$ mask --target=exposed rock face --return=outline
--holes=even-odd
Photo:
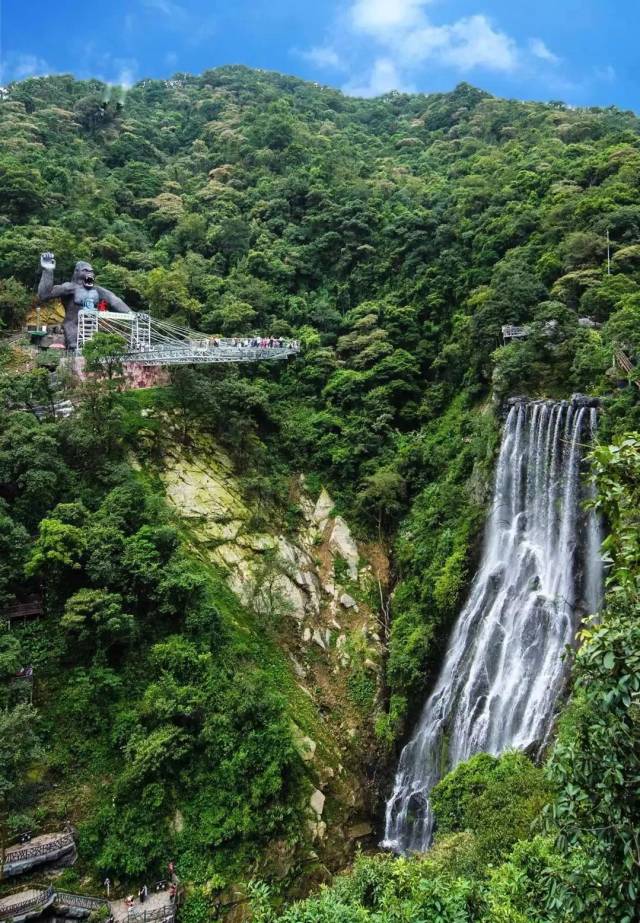
[[[325,801],[325,795],[319,790],[317,789],[313,791],[310,800],[310,806],[320,818],[323,812]]]
[[[172,456],[162,474],[168,498],[184,517],[196,526],[198,543],[207,545],[210,559],[227,570],[230,585],[244,602],[269,615],[277,596],[298,622],[302,622],[306,615],[318,615],[320,608],[320,585],[304,537],[299,544],[282,535],[250,531],[250,522],[254,511],[245,503],[238,489],[228,457],[218,449],[210,446],[205,454],[188,457],[180,452]]]
[[[339,556],[347,563],[350,579],[356,581],[358,577],[359,554],[358,549],[347,524],[341,516],[335,518],[329,541],[329,546],[332,551]]]
[[[212,442],[202,442],[198,449],[187,452],[175,445],[160,472],[169,500],[189,526],[193,543],[212,563],[224,569],[229,585],[243,602],[278,640],[306,706],[291,702],[292,738],[308,777],[307,824],[308,848],[328,869],[335,871],[348,862],[363,824],[372,831],[371,785],[365,768],[377,762],[373,725],[376,713],[375,690],[382,669],[378,619],[367,603],[383,554],[377,549],[377,563],[368,563],[344,518],[334,515],[334,501],[324,488],[315,502],[307,492],[303,476],[292,482],[292,495],[302,515],[294,532],[254,525],[265,521],[264,512],[244,497],[229,458]],[[373,694],[369,706],[355,700],[351,692],[353,678],[373,676]]]
[[[334,504],[328,492],[323,488],[319,496],[313,511],[312,517],[313,521],[318,527],[319,531],[324,531],[332,511]]]

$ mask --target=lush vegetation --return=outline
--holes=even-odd
[[[90,385],[77,415],[62,424],[46,423],[20,411],[3,415],[0,433],[0,481],[10,498],[2,503],[4,549],[0,588],[3,597],[41,589],[48,618],[11,632],[3,622],[0,644],[3,695],[0,793],[9,835],[34,824],[79,818],[83,860],[98,872],[126,878],[161,871],[170,857],[180,854],[182,873],[198,881],[218,877],[220,887],[253,856],[267,837],[287,829],[294,816],[299,761],[291,739],[281,658],[268,639],[248,631],[248,617],[216,573],[189,555],[157,489],[127,466],[125,428],[142,424],[134,404],[124,407],[108,381]],[[27,684],[16,675],[27,664],[34,669],[40,715],[31,703]],[[56,796],[47,779],[62,779],[62,793]]]
[[[274,835],[298,836],[298,763],[286,717],[297,688],[269,633],[258,632],[216,572],[191,556],[151,474],[172,439],[187,442],[196,430],[214,435],[232,455],[245,490],[285,527],[295,516],[288,489],[292,469],[330,485],[340,510],[391,553],[391,612],[382,717],[375,728],[390,757],[419,707],[473,569],[499,430],[491,403],[513,393],[565,397],[575,390],[608,395],[596,457],[614,564],[607,614],[587,632],[574,669],[576,691],[545,779],[523,757],[479,758],[443,782],[438,792],[440,833],[435,851],[422,861],[366,860],[318,900],[288,912],[292,920],[568,920],[633,919],[638,860],[635,833],[637,597],[637,442],[620,434],[640,428],[638,391],[610,374],[614,344],[640,357],[640,121],[631,113],[499,100],[464,84],[451,93],[358,100],[290,78],[235,67],[143,83],[116,97],[103,84],[50,76],[13,84],[0,102],[0,324],[8,333],[20,326],[33,302],[41,250],[55,250],[60,278],[69,278],[75,259],[91,259],[100,281],[136,307],[210,333],[296,335],[304,345],[303,356],[283,369],[181,369],[147,401],[173,421],[170,428],[144,417],[134,396],[120,394],[114,344],[96,344],[93,364],[110,363],[105,381],[87,383],[74,421],[40,422],[26,410],[53,402],[47,370],[18,368],[4,352],[0,430],[0,603],[42,588],[49,618],[18,633],[0,634],[0,800],[10,832],[39,817],[81,816],[82,856],[92,871],[125,877],[157,869],[176,851],[196,889],[187,912],[205,917],[213,895],[244,873]],[[27,662],[34,665],[42,707],[35,709],[14,674]],[[502,344],[501,325],[527,324],[527,340]],[[269,919],[273,894],[256,884],[255,911]],[[531,840],[526,833],[548,799],[543,822]],[[47,783],[56,774],[63,780],[58,804]],[[371,689],[357,688],[358,701],[371,702]]]
[[[211,332],[297,334],[305,345],[304,358],[276,380],[265,370],[221,377],[215,370],[192,376],[193,407],[260,477],[273,450],[331,481],[343,506],[390,535],[414,497],[423,492],[398,558],[401,581],[390,674],[395,714],[389,734],[401,727],[409,706],[423,691],[426,664],[436,658],[438,626],[448,626],[458,607],[484,499],[479,483],[470,498],[461,493],[475,463],[485,461],[495,438],[477,417],[478,402],[489,392],[565,395],[572,390],[603,391],[613,342],[638,350],[637,314],[640,296],[640,176],[639,121],[630,113],[498,100],[465,84],[448,94],[352,100],[333,90],[242,68],[226,68],[164,82],[145,81],[116,99],[101,84],[60,77],[28,80],[13,86],[0,108],[5,226],[0,237],[0,320],[9,328],[23,317],[36,281],[40,250],[55,250],[61,276],[68,277],[75,258],[91,258],[103,283],[131,304]],[[501,345],[501,324],[529,323],[528,341]],[[636,404],[627,394],[610,418],[638,424]],[[612,241],[611,275],[607,275],[606,230]],[[589,316],[602,328],[579,327],[578,316]]]
[[[269,890],[256,888],[253,898],[257,919],[266,923],[279,919],[291,923],[400,923],[417,920],[433,923],[601,923],[613,919],[629,923],[637,918],[637,898],[640,885],[637,836],[638,698],[640,691],[640,634],[637,623],[640,583],[638,504],[640,485],[640,440],[629,435],[594,451],[601,509],[608,517],[612,529],[606,543],[611,562],[607,606],[600,619],[582,632],[582,645],[575,656],[573,698],[561,722],[559,737],[544,771],[516,751],[497,758],[481,753],[454,769],[432,790],[437,829],[435,845],[426,857],[395,859],[389,857],[359,858],[353,870],[320,894],[281,913],[273,911]]]

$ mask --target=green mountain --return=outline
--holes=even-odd
[[[32,593],[43,596],[43,618],[0,634],[0,791],[3,839],[26,827],[52,828],[69,818],[78,828],[79,862],[62,880],[93,894],[107,874],[124,893],[175,861],[187,893],[181,919],[327,921],[633,920],[638,881],[637,812],[639,641],[632,614],[638,601],[639,402],[633,367],[640,353],[640,120],[630,112],[500,100],[463,83],[451,93],[358,99],[276,74],[229,67],[121,89],[61,76],[10,84],[0,101],[0,320],[7,335],[19,330],[34,304],[41,251],[56,253],[58,280],[67,280],[77,259],[91,260],[99,281],[137,309],[210,334],[295,336],[304,348],[288,365],[175,369],[167,384],[139,392],[122,389],[120,376],[67,386],[78,407],[67,420],[39,419],[29,410],[52,401],[49,359],[2,346],[0,440],[0,601],[6,607]],[[574,669],[576,689],[545,772],[521,755],[475,758],[441,782],[439,838],[426,859],[368,858],[316,900],[284,908],[349,865],[359,843],[372,853],[397,756],[431,684],[477,561],[505,398],[518,394],[564,399],[576,391],[604,398],[597,463],[600,502],[609,522],[610,590],[604,621],[586,637]],[[33,703],[11,679],[28,662],[35,668]],[[528,338],[503,342],[503,325],[527,326]],[[633,371],[612,371],[615,349],[629,357]]]

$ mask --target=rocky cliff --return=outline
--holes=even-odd
[[[291,702],[291,725],[295,743],[305,767],[307,828],[303,835],[302,854],[314,862],[313,879],[323,878],[349,861],[356,843],[375,843],[373,816],[377,797],[375,771],[379,761],[373,725],[380,706],[382,666],[382,643],[379,611],[387,580],[387,560],[381,547],[357,543],[347,522],[335,513],[333,500],[325,488],[313,498],[301,473],[291,479],[291,499],[299,511],[296,527],[286,531],[263,526],[268,514],[245,496],[230,459],[215,442],[201,438],[194,447],[171,447],[159,472],[169,501],[178,514],[194,550],[203,559],[224,570],[228,584],[254,618],[253,630],[271,633],[286,656],[295,692]],[[281,843],[272,845],[285,876],[294,860],[293,851]]]

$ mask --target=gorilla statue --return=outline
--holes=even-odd
[[[106,289],[95,285],[95,274],[90,264],[82,261],[77,262],[70,282],[54,285],[55,258],[53,253],[46,252],[41,255],[42,274],[38,289],[38,297],[42,301],[60,298],[65,307],[64,332],[66,349],[75,349],[77,344],[78,316],[79,310],[107,310],[120,313],[133,313],[124,301]]]

